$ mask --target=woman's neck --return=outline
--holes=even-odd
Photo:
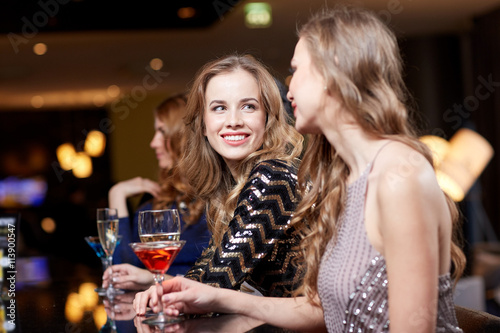
[[[368,164],[372,162],[378,149],[383,143],[383,139],[376,138],[362,130],[359,126],[351,124],[343,124],[340,129],[323,130],[323,132],[326,138],[335,149],[339,155],[347,165],[350,171],[349,182],[358,178],[366,168]]]

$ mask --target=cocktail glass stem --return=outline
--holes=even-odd
[[[115,295],[117,290],[115,288],[114,290],[113,281],[112,262],[112,256],[108,256],[105,260],[106,260],[107,269],[108,267],[110,270],[108,287],[106,292],[109,298]]]
[[[163,311],[163,306],[161,298],[162,298],[163,292],[162,282],[164,281],[164,274],[154,274],[154,278],[157,290],[158,298],[158,306],[159,310],[158,315],[156,321],[161,322],[167,322],[166,316],[165,315]]]

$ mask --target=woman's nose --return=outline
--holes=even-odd
[[[159,133],[155,133],[155,134],[152,139],[150,143],[150,147],[153,149],[156,149],[154,148],[158,147],[158,145],[159,137],[158,139]]]
[[[240,112],[236,111],[231,111],[227,113],[227,121],[226,119],[227,126],[232,127],[238,127],[242,125],[243,125],[243,121]]]

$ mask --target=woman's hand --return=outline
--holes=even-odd
[[[163,282],[163,294],[162,299],[164,307],[164,311],[167,315],[178,316],[180,312],[191,314],[201,314],[218,311],[218,299],[225,290],[216,288],[197,282],[181,277],[177,277]],[[134,302],[134,309],[138,315],[145,315],[147,305],[155,312],[158,312],[158,295],[156,287],[154,286],[143,292],[137,293]]]
[[[103,275],[103,287],[106,288],[108,287],[110,277],[113,279],[113,286],[114,288],[130,290],[144,290],[150,287],[154,283],[154,279],[153,274],[148,271],[129,264],[117,264],[119,265],[114,265],[106,270]]]

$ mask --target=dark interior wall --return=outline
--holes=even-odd
[[[467,92],[471,105],[470,118],[476,126],[477,131],[483,135],[492,145],[495,150],[496,154],[490,162],[481,177],[483,192],[482,198],[484,207],[492,225],[500,235],[500,226],[498,222],[500,217],[500,165],[497,157],[500,152],[500,135],[499,131],[500,119],[500,93],[496,90],[500,90],[500,9],[476,19],[471,36],[472,76],[472,84]]]
[[[500,123],[495,111],[500,105],[500,95],[494,92],[500,85],[500,25],[500,12],[496,12],[476,20],[473,30],[463,34],[415,37],[399,40],[405,66],[405,79],[409,89],[413,95],[418,112],[421,116],[422,134],[434,134],[449,140],[458,129],[465,127],[475,130],[489,141],[497,151],[500,146],[500,135],[496,133],[496,126]],[[472,243],[485,240],[492,240],[500,234],[500,227],[497,223],[500,212],[498,201],[500,182],[498,175],[499,167],[495,156],[464,200],[459,204],[464,217],[464,235],[467,242],[466,248]]]
[[[424,36],[399,40],[405,66],[405,80],[412,95],[418,111],[421,115],[421,126],[425,134],[434,134],[449,139],[456,129],[446,118],[447,111],[455,104],[463,99],[463,92],[461,42],[460,36],[454,35],[443,35],[439,36]]]

